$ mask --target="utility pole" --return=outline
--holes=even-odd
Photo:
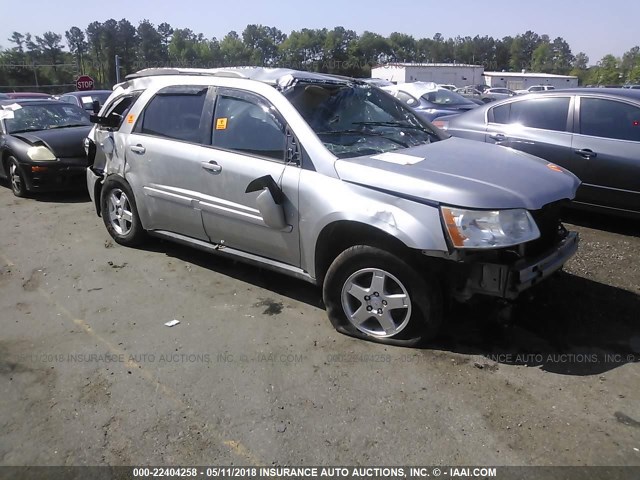
[[[115,62],[116,80],[116,84],[120,83],[120,59],[119,55],[116,54],[115,57]]]

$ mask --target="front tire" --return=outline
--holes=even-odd
[[[106,180],[101,192],[101,215],[108,232],[115,241],[120,244],[126,246],[136,246],[142,244],[146,237],[146,233],[140,220],[135,199],[131,188],[127,182],[117,177],[111,177]]]
[[[13,194],[17,197],[27,197],[28,192],[24,175],[20,166],[16,158],[11,155],[8,160],[9,179]]]
[[[330,321],[339,332],[362,339],[391,345],[414,346],[424,343],[435,336],[442,322],[442,294],[436,282],[431,279],[428,272],[419,274],[406,260],[385,250],[365,245],[349,247],[335,259],[327,272],[323,286],[323,298]]]

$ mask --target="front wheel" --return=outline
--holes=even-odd
[[[27,190],[24,175],[16,158],[11,155],[8,159],[9,173],[9,177],[12,190],[13,194],[18,197],[23,197],[27,196],[28,191]]]
[[[423,343],[435,336],[442,322],[442,295],[435,281],[431,279],[428,272],[419,273],[403,259],[385,250],[370,246],[359,245],[351,247],[343,252],[334,260],[327,273],[323,287],[323,297],[329,318],[336,329],[341,333],[368,340],[392,345],[413,346]]]
[[[103,220],[108,232],[117,243],[127,246],[135,246],[140,244],[144,241],[146,234],[139,217],[134,196],[130,186],[123,180],[117,177],[112,177],[107,179],[102,189],[101,196],[101,213]]]

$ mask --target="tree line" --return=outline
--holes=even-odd
[[[607,55],[591,67],[586,53],[573,54],[569,44],[561,37],[552,39],[547,35],[529,31],[513,37],[496,38],[485,36],[445,38],[438,32],[431,38],[418,38],[397,31],[387,37],[368,31],[359,34],[343,27],[295,30],[287,34],[274,27],[250,24],[239,34],[233,30],[220,39],[206,37],[187,28],[176,28],[165,22],[156,26],[147,20],[142,20],[137,27],[127,20],[110,19],[103,22],[93,21],[84,30],[74,25],[64,35],[49,31],[40,36],[15,31],[8,40],[10,46],[0,50],[0,84],[3,90],[26,86],[48,91],[60,91],[72,86],[76,75],[89,74],[96,80],[97,86],[110,88],[116,81],[115,55],[120,57],[121,77],[141,69],[166,66],[207,68],[244,65],[292,68],[361,77],[369,76],[373,65],[399,62],[482,64],[487,71],[527,71],[577,75],[581,84],[620,85],[624,83],[640,83],[640,47],[635,46],[621,56]]]

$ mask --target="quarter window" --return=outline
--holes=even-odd
[[[610,100],[594,98],[582,98],[580,105],[580,133],[586,135],[616,139],[636,141],[640,141],[640,108],[634,106],[626,103]]]
[[[140,133],[196,143],[201,142],[200,122],[207,92],[207,87],[172,87],[157,93],[145,109],[139,130]]]
[[[286,138],[284,126],[273,106],[263,99],[253,95],[242,93],[229,93],[223,92],[218,96],[213,125],[213,146],[242,153],[261,156],[284,161]]]
[[[119,97],[113,100],[107,107],[105,117],[118,116],[119,120],[118,128],[120,127],[124,118],[133,105],[135,101],[139,96],[141,92],[139,91],[132,94]],[[98,128],[104,128],[103,126]]]

